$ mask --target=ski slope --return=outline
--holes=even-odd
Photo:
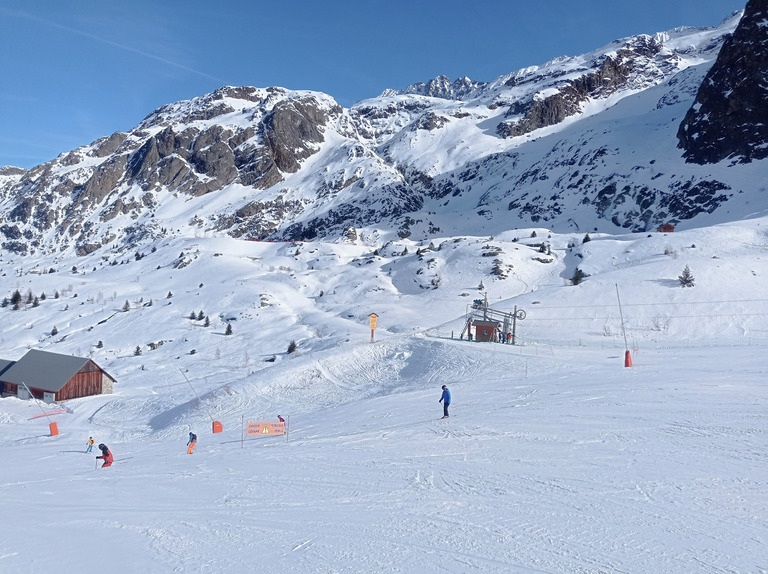
[[[67,412],[52,416],[61,433],[51,438],[39,404],[10,397],[0,398],[0,511],[8,527],[0,543],[0,570],[4,573],[95,572],[249,572],[267,570],[301,573],[406,572],[624,573],[768,572],[767,406],[767,219],[757,219],[670,234],[594,235],[586,244],[577,236],[522,229],[495,237],[442,238],[430,246],[403,241],[375,246],[358,243],[257,243],[210,237],[162,241],[140,261],[127,254],[67,259],[1,258],[1,290],[48,294],[38,307],[0,308],[3,325],[0,358],[18,359],[28,347],[89,356],[116,377],[115,394],[66,401]],[[525,308],[528,317],[518,323],[519,346],[458,340],[467,304],[484,293],[496,309]],[[277,421],[277,415],[290,416],[288,436],[242,438],[242,422]],[[104,470],[84,448],[89,435],[111,447],[117,463]],[[489,274],[492,259],[481,254],[492,243],[513,267],[505,280]],[[451,418],[441,421],[440,388],[445,383],[452,391]],[[687,263],[697,283],[684,290],[675,279]],[[531,243],[550,242],[552,262],[543,264]],[[590,276],[578,287],[566,281],[578,264]],[[367,315],[377,312],[380,324],[371,345]],[[186,455],[187,432],[199,435],[194,455]],[[208,329],[188,314],[202,310],[212,319]],[[624,368],[624,326],[634,365]],[[211,434],[212,419],[223,423],[223,433]],[[625,321],[619,320],[618,287]],[[284,351],[293,339],[299,352]]]

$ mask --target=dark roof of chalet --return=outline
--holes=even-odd
[[[473,320],[472,323],[475,326],[500,327],[500,323],[497,321],[489,320]]]
[[[14,364],[15,364],[15,361],[0,359],[0,375],[1,375],[9,368]]]
[[[90,359],[38,350],[30,350],[18,361],[0,375],[1,381],[17,384],[25,383],[28,387],[50,392],[57,392],[79,371],[88,363]],[[112,377],[102,370],[107,376]]]

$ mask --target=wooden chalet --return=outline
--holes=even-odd
[[[112,393],[115,379],[90,359],[37,350],[30,350],[18,361],[0,361],[0,384],[4,395],[13,395],[22,398],[30,398],[24,385],[29,388],[33,396],[48,403],[87,396]]]
[[[669,223],[667,223],[659,227],[657,231],[663,233],[671,233],[675,231],[675,226]]]

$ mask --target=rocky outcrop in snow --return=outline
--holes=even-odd
[[[710,70],[700,88],[695,101],[680,125],[678,133],[679,144],[687,161],[700,164],[715,163],[728,158],[741,162],[747,162],[768,157],[768,74],[768,2],[764,0],[749,0],[741,20],[733,35],[726,40],[715,63]]]

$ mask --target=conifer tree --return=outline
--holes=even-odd
[[[682,287],[692,287],[696,284],[693,276],[688,265],[686,265],[682,273],[678,278],[679,281]]]
[[[578,285],[588,276],[583,271],[577,268],[574,272],[571,278],[571,281],[573,285]]]

